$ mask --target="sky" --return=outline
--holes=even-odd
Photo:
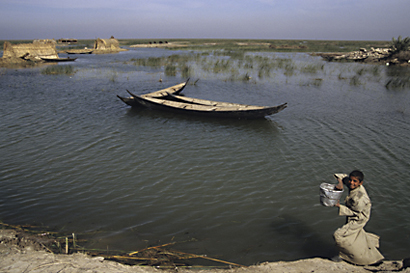
[[[238,39],[299,39],[322,40],[384,40],[389,41],[395,36],[410,37],[410,0],[404,0],[67,0],[0,0],[0,40],[53,39],[68,38],[85,39],[108,38],[112,36],[119,39],[158,39],[165,38],[172,39],[215,38]]]

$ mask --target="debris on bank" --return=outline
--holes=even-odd
[[[365,48],[361,48],[357,51],[354,51],[346,53],[313,53],[311,55],[320,56],[327,61],[332,62],[341,62],[345,61],[350,62],[359,62],[376,64],[393,65],[410,66],[410,51],[406,51],[396,52],[390,48],[375,48],[371,47],[369,51]]]
[[[28,225],[12,225],[0,222],[0,245],[9,244],[15,245],[22,248],[30,248],[36,251],[44,251],[54,254],[71,254],[80,253],[88,255],[92,257],[101,257],[105,259],[127,265],[150,266],[163,269],[174,268],[178,267],[183,268],[191,268],[195,267],[208,268],[219,268],[246,267],[246,266],[203,255],[182,252],[171,248],[171,247],[181,243],[195,241],[195,239],[182,242],[172,241],[173,242],[148,247],[137,251],[130,252],[102,249],[87,249],[81,245],[89,241],[82,238],[87,236],[84,234],[65,234],[51,231],[47,231],[45,227]],[[9,232],[1,232],[3,230]],[[1,256],[1,248],[0,250],[0,258]]]

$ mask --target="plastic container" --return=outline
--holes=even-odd
[[[324,206],[331,207],[335,206],[340,199],[344,191],[345,190],[335,190],[336,185],[327,183],[324,183],[320,184],[320,203]]]

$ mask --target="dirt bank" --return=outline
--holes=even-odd
[[[0,229],[0,272],[24,272],[29,273],[41,272],[45,273],[58,272],[62,273],[73,272],[136,272],[144,273],[159,272],[177,272],[223,273],[227,272],[232,273],[250,273],[285,272],[297,273],[306,272],[324,273],[331,272],[351,272],[355,273],[364,272],[401,272],[410,273],[410,268],[407,261],[386,261],[382,264],[378,266],[356,266],[343,262],[334,262],[329,260],[318,258],[309,259],[290,262],[268,262],[253,266],[227,269],[195,269],[177,268],[164,270],[153,267],[131,266],[122,264],[112,261],[105,260],[103,257],[93,257],[78,253],[67,255],[50,253],[40,237],[23,233],[10,229]]]

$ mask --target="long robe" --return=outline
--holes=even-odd
[[[370,218],[371,206],[371,201],[363,185],[361,185],[355,189],[350,191],[349,195],[345,199],[345,205],[340,205],[339,214],[341,216],[347,216],[347,223],[343,226],[335,231],[334,238],[339,249],[339,256],[343,259],[354,264],[361,265],[367,265],[376,263],[384,259],[383,255],[376,249],[379,247],[379,236],[365,231],[364,227]]]

